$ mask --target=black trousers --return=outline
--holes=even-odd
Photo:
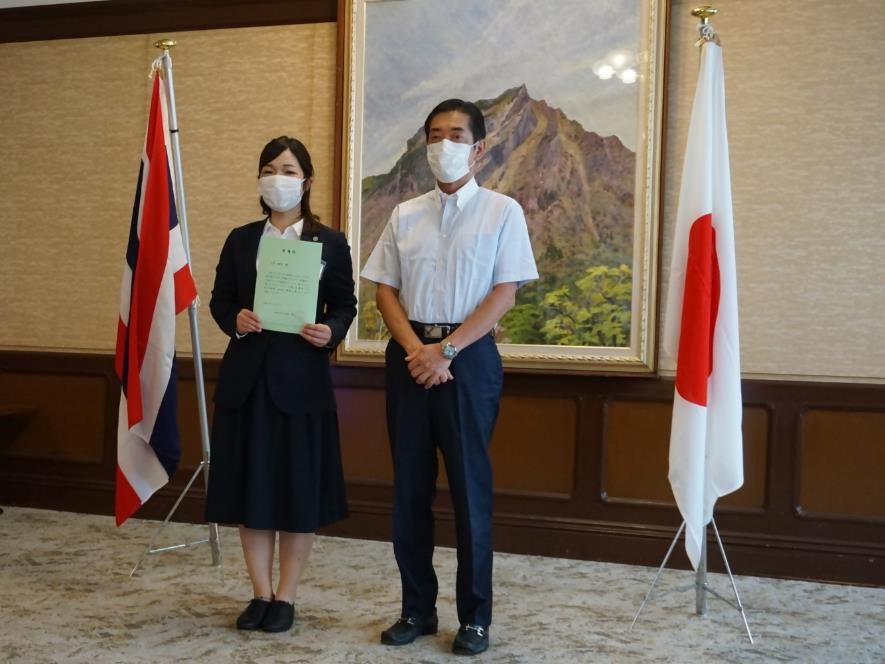
[[[434,522],[432,506],[436,491],[438,448],[445,463],[456,521],[457,557],[456,600],[459,623],[488,627],[492,616],[492,471],[488,448],[498,413],[503,377],[501,359],[492,336],[486,335],[463,350],[450,366],[455,380],[427,389],[417,384],[408,372],[404,349],[396,341],[390,340],[386,353],[387,416],[394,470],[393,543],[402,583],[402,615],[426,617],[435,609],[438,584],[432,561],[434,546]]]

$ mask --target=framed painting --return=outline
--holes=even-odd
[[[501,319],[495,333],[506,368],[558,372],[654,372],[659,195],[666,16],[666,0],[561,0],[545,3],[527,0],[339,0],[339,37],[343,100],[341,203],[342,225],[352,247],[355,270],[361,271],[397,203],[432,190],[435,183],[425,159],[424,119],[437,102],[456,97],[477,103],[487,123],[486,153],[476,170],[477,183],[515,198],[524,210],[540,278],[519,288],[516,306]],[[359,314],[336,357],[342,363],[381,362],[388,334],[375,303],[373,283],[357,279]]]

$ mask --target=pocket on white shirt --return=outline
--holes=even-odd
[[[467,258],[474,266],[486,266],[490,268],[494,265],[497,252],[498,234],[489,234],[477,233],[464,245],[467,250]]]

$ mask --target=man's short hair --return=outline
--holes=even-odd
[[[449,99],[440,103],[431,111],[426,120],[424,125],[425,139],[429,137],[431,122],[434,117],[442,113],[454,111],[461,112],[469,116],[470,128],[474,141],[480,140],[486,138],[486,129],[483,115],[479,108],[473,103],[459,99]]]

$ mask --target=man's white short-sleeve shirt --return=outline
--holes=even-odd
[[[471,179],[453,194],[447,195],[437,189],[397,205],[361,274],[363,278],[398,289],[400,301],[409,319],[424,323],[461,323],[470,315],[497,284],[512,282],[520,283],[539,278],[521,205],[512,198],[477,185],[475,179]]]

